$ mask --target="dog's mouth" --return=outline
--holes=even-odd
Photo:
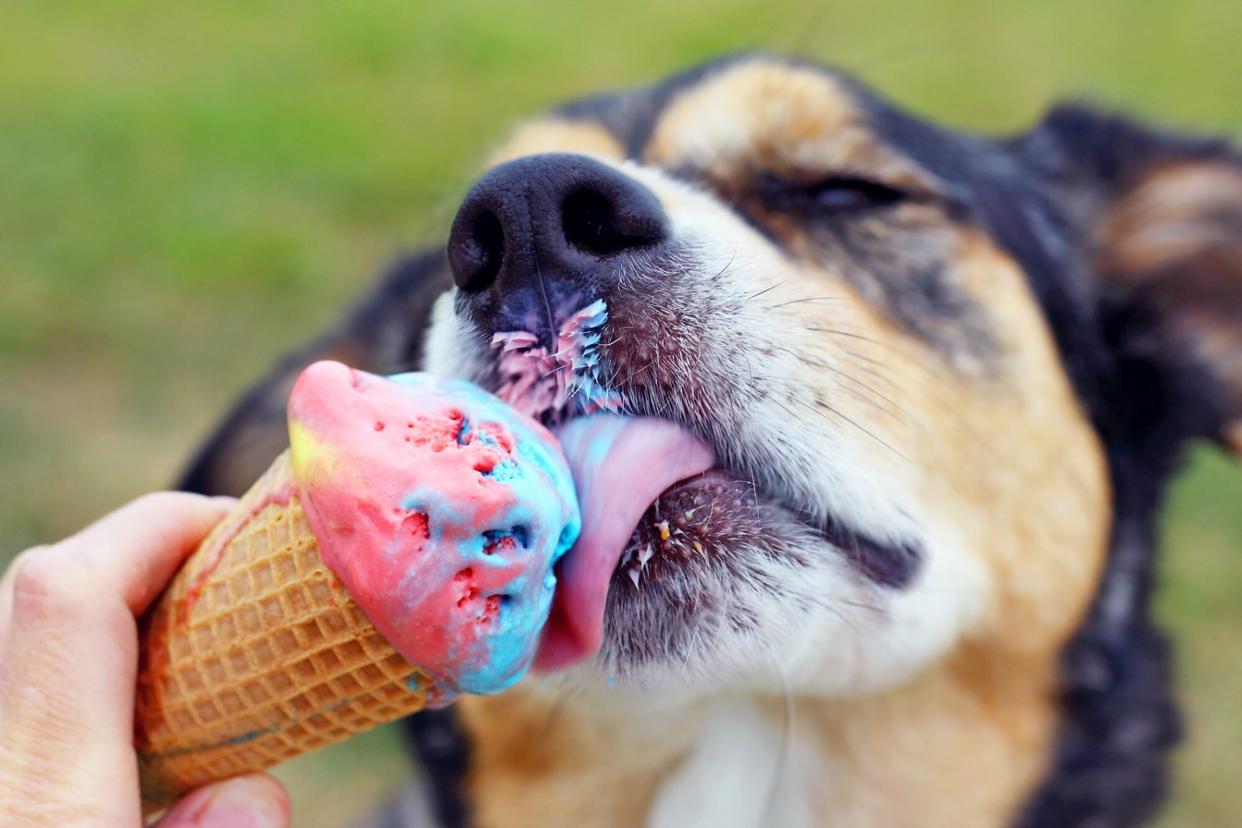
[[[612,413],[624,407],[622,398],[600,380],[598,347],[608,312],[603,301],[597,301],[568,316],[553,340],[553,349],[544,348],[536,336],[523,331],[496,333],[491,344],[499,352],[500,396],[520,410],[556,430],[575,479],[584,521],[579,541],[558,568],[559,585],[550,618],[543,634],[535,666],[546,670],[559,669],[591,657],[600,649],[605,633],[605,619],[614,583],[624,571],[637,589],[644,571],[658,554],[684,545],[706,557],[720,526],[716,526],[717,499],[736,494],[739,482],[717,465],[716,453],[704,440],[681,425],[666,419],[620,416]],[[651,577],[681,556],[665,554],[652,567]]]
[[[782,474],[732,467],[724,458],[746,454],[733,446],[708,444],[697,427],[661,417],[619,415],[660,408],[629,400],[602,380],[601,336],[608,309],[598,301],[571,315],[548,350],[532,334],[496,333],[492,346],[499,352],[497,395],[558,433],[577,486],[583,520],[581,538],[558,567],[559,585],[536,659],[536,668],[554,671],[593,657],[601,650],[613,667],[680,655],[714,623],[746,627],[747,615],[728,594],[742,582],[770,591],[780,587],[764,574],[764,561],[779,558],[783,567],[805,564],[807,550],[837,550],[865,580],[888,586],[902,586],[917,568],[917,549],[878,542],[831,517],[810,516],[796,498],[783,493]]]

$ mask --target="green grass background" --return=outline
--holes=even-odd
[[[1242,128],[1242,15],[1231,0],[1026,0],[1008,3],[847,0],[832,3],[639,0],[622,4],[562,4],[464,0],[449,4],[236,1],[169,4],[65,1],[0,3],[0,562],[27,545],[58,537],[135,494],[166,484],[233,395],[284,348],[324,326],[399,248],[439,239],[481,156],[514,119],[570,95],[644,81],[722,51],[753,47],[796,51],[850,67],[912,110],[962,126],[999,131],[1020,129],[1056,96],[1083,95],[1172,123],[1234,135]],[[1178,759],[1178,786],[1166,826],[1242,825],[1242,647],[1242,473],[1226,458],[1204,450],[1176,489],[1166,533],[1160,613],[1177,636],[1192,737]],[[405,772],[389,730],[293,762],[281,771],[293,792],[299,826],[339,826],[400,781]]]

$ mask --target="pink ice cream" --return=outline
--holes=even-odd
[[[580,520],[572,479],[557,441],[545,428],[468,382],[407,373],[386,379],[322,361],[303,371],[288,401],[294,483],[325,561],[377,628],[411,662],[434,676],[442,704],[460,692],[494,693],[515,683],[529,667],[557,585],[553,566],[579,536]]]

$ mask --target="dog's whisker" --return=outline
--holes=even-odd
[[[768,306],[767,310],[775,310],[795,305],[808,303],[823,302],[850,302],[849,297],[841,296],[820,296],[818,297],[807,297],[789,300],[784,302]]]

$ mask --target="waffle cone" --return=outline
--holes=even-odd
[[[143,798],[148,811],[168,803],[188,790],[212,781],[265,768],[419,710],[427,701],[425,676],[407,662],[377,631],[323,562],[293,487],[287,452],[281,456],[186,562],[142,624],[135,729]]]

